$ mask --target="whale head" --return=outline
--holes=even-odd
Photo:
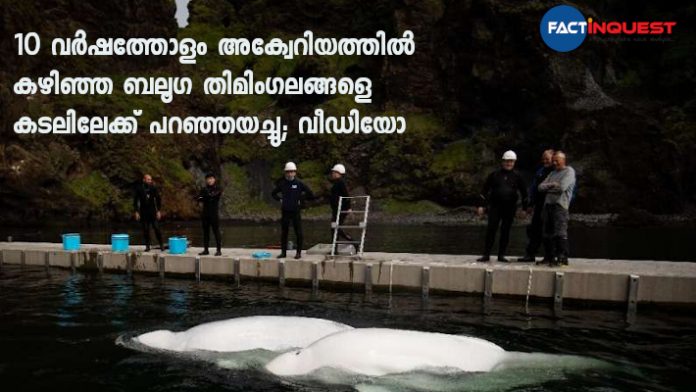
[[[316,369],[312,356],[312,351],[307,349],[298,349],[282,354],[278,356],[266,365],[266,369],[272,373],[281,376],[293,376],[307,374]]]
[[[183,351],[183,346],[178,337],[179,333],[174,332],[167,330],[158,330],[150,332],[135,337],[134,340],[144,345],[163,350]]]

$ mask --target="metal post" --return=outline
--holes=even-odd
[[[317,292],[319,287],[318,272],[318,262],[313,262],[311,268],[311,269],[312,291],[316,293]]]
[[[196,256],[195,259],[195,277],[197,282],[200,282],[201,278],[201,260],[200,256]]]
[[[639,276],[633,274],[629,276],[628,301],[627,314],[629,318],[635,317],[637,310],[638,299],[639,281]]]
[[[104,264],[104,255],[102,252],[98,252],[97,257],[97,265],[99,274],[103,274]]]
[[[70,263],[71,273],[73,273],[73,275],[76,271],[77,257],[77,252],[71,252],[70,257]]]
[[[484,281],[484,298],[488,299],[492,297],[493,274],[493,269],[487,269],[485,270]]]
[[[161,279],[164,279],[165,275],[165,256],[161,254],[159,254],[158,257],[158,267],[159,275]]]
[[[240,273],[240,259],[235,257],[234,262],[234,275],[235,283],[236,287],[240,287],[241,280]]]
[[[282,259],[278,261],[278,281],[280,289],[285,287],[285,261],[286,260]]]
[[[421,279],[422,297],[424,298],[428,298],[429,294],[430,276],[430,270],[429,266],[423,266],[421,272]]]
[[[557,315],[562,311],[563,301],[564,274],[563,272],[555,272],[554,289],[554,311]]]
[[[44,252],[44,263],[46,271],[47,274],[50,275],[50,252],[46,252],[45,254]]]
[[[23,251],[21,251],[20,260],[20,264],[23,268],[26,264],[26,252],[24,249]]]
[[[369,296],[370,295],[372,294],[372,270],[373,264],[369,263],[365,265],[364,276],[365,294]]]

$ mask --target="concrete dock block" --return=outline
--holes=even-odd
[[[22,256],[23,250],[17,249],[5,249],[7,250],[3,250],[3,262],[6,264],[15,264],[20,265],[22,262]]]
[[[191,255],[173,255],[169,254],[165,256],[165,273],[180,274],[188,274],[195,275],[195,256]]]
[[[201,275],[231,276],[234,275],[234,263],[233,259],[225,257],[226,258],[218,257],[201,257],[200,270]]]
[[[311,281],[311,273],[312,263],[307,261],[290,259],[285,259],[286,276],[286,280],[300,280]]]
[[[325,260],[319,263],[318,270],[320,280],[329,282],[350,284],[352,283],[363,284],[365,276],[364,273],[365,264],[346,260]]]
[[[493,282],[492,292],[495,294],[512,295],[519,295],[526,296],[527,294],[530,273],[528,268],[517,268],[515,269],[495,268],[495,278]],[[532,284],[530,290],[530,296],[543,297],[552,297],[554,293],[554,271],[547,269],[536,269],[532,268]]]
[[[430,270],[430,285],[431,289],[436,290],[450,291],[470,293],[478,293],[483,292],[484,276],[485,268],[474,268],[460,265],[458,266],[431,265]]]
[[[242,276],[245,276],[257,278],[274,278],[278,276],[278,259],[256,259],[250,258],[244,259],[244,258],[240,260],[240,272]]]
[[[696,280],[692,278],[680,276],[652,276],[640,275],[640,289],[638,293],[638,302],[649,302],[658,303],[662,302],[671,303],[687,303],[696,304]]]
[[[69,268],[71,267],[71,253],[63,251],[49,251],[49,262],[52,267]]]
[[[412,287],[416,288],[421,286],[421,265],[413,264],[407,264],[396,261],[390,261],[378,264],[377,266],[373,265],[373,286],[389,287],[390,286]]]
[[[128,259],[127,254],[123,253],[112,253],[104,253],[104,257],[103,266],[104,270],[109,271],[126,271],[127,267]]]
[[[564,273],[564,290],[566,298],[606,301],[625,302],[627,299],[628,288],[627,287],[628,281],[625,274],[612,274],[585,272],[568,271]]]
[[[36,250],[28,250],[24,252],[24,264],[30,266],[45,266],[45,262],[46,260],[45,256],[47,253],[46,251]]]
[[[128,258],[132,264],[132,271],[145,272],[150,272],[154,273],[159,272],[159,254],[155,253],[135,253],[130,254],[125,254],[127,260]]]

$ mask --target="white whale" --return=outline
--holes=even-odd
[[[380,376],[419,370],[448,369],[470,372],[486,372],[492,370],[506,358],[506,352],[502,348],[488,341],[472,337],[415,331],[374,328],[346,330],[329,335],[302,349],[292,351],[278,356],[266,365],[267,370],[278,376],[301,376],[310,374],[322,368],[330,368],[368,376]]]
[[[286,316],[252,316],[218,321],[202,324],[181,332],[174,332],[167,330],[159,330],[142,334],[132,339],[137,342],[153,348],[178,352],[183,352],[203,350],[217,352],[236,352],[259,349],[274,351],[285,351],[290,349],[304,347],[319,339],[331,334],[353,328],[347,325],[324,319]]]

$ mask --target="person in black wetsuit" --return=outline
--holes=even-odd
[[[481,195],[482,201],[488,205],[488,218],[485,245],[483,256],[476,261],[488,262],[497,231],[500,224],[500,239],[498,249],[498,262],[508,262],[505,255],[509,239],[509,234],[517,209],[518,193],[522,196],[523,211],[527,206],[527,190],[523,180],[513,169],[517,158],[513,151],[506,151],[502,158],[502,167],[488,176]],[[483,216],[484,210],[483,205],[478,208],[478,214]]]
[[[154,231],[160,246],[160,250],[166,249],[163,243],[162,236],[158,222],[161,218],[161,197],[158,188],[154,185],[152,177],[148,174],[144,174],[142,181],[136,185],[135,189],[133,206],[135,219],[141,222],[145,245],[145,252],[150,251],[150,226]]]
[[[554,150],[544,150],[541,159],[541,165],[537,170],[529,190],[529,208],[527,212],[533,214],[530,224],[527,227],[528,244],[526,248],[526,252],[524,257],[517,259],[521,262],[535,262],[535,257],[543,239],[543,226],[542,215],[546,193],[538,190],[538,186],[543,182],[554,169],[552,159],[554,154]],[[550,249],[545,248],[545,258],[551,258]]]
[[[338,226],[343,225],[348,215],[351,211],[351,199],[343,199],[340,208],[341,210],[339,214],[339,203],[340,197],[348,197],[349,193],[345,181],[343,177],[346,172],[345,166],[341,164],[336,164],[332,169],[330,179],[332,183],[330,194],[330,204],[332,212],[331,219],[332,225],[334,225],[338,216]],[[331,228],[331,241],[333,242],[334,234],[338,240],[341,238],[347,241],[353,241],[353,238],[341,228]]]
[[[278,258],[285,258],[286,256],[290,222],[292,223],[297,240],[297,245],[295,259],[300,259],[302,250],[303,240],[303,235],[301,223],[301,205],[305,199],[315,199],[313,192],[301,181],[296,177],[297,169],[296,165],[292,162],[287,162],[284,169],[285,172],[284,177],[277,181],[275,188],[272,190],[271,195],[274,199],[281,202],[281,252]]]
[[[209,255],[210,230],[211,228],[215,237],[216,243],[216,251],[215,256],[221,256],[221,235],[219,227],[219,204],[222,193],[222,189],[218,184],[214,174],[207,174],[205,179],[206,181],[206,186],[202,188],[198,196],[198,200],[202,203],[203,207],[201,216],[202,222],[204,241],[204,250],[198,255]]]

